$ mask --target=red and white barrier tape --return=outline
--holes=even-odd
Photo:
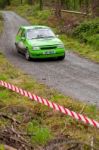
[[[45,105],[55,110],[60,111],[60,112],[65,114],[66,115],[70,116],[75,119],[83,122],[86,124],[88,124],[95,127],[99,128],[99,122],[96,121],[87,117],[87,116],[80,114],[79,114],[64,107],[53,102],[51,102],[48,100],[35,95],[36,94],[31,94],[31,93],[26,91],[11,84],[3,81],[0,81],[0,85],[7,88],[8,89],[9,89],[16,92],[17,93],[18,93],[26,97],[30,97],[29,98],[43,104],[44,105]]]

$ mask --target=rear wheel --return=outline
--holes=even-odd
[[[31,60],[30,55],[28,50],[26,50],[25,55],[26,60],[30,61]]]

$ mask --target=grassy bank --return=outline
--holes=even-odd
[[[64,30],[62,26],[64,24],[68,25],[68,22],[71,22],[71,24],[73,24],[73,20],[77,20],[75,21],[78,22],[78,20],[82,20],[81,18],[83,17],[77,17],[79,16],[75,17],[73,14],[72,16],[69,14],[65,14],[64,19],[61,21],[59,21],[56,17],[55,19],[54,13],[48,10],[39,11],[39,7],[36,5],[35,7],[31,7],[31,6],[26,5],[24,6],[10,7],[7,9],[15,11],[17,13],[23,17],[24,17],[32,24],[36,24],[47,25],[53,28],[54,31],[58,34],[59,34],[61,39],[63,40],[67,50],[68,48],[71,51],[75,52],[84,57],[96,62],[99,62],[99,51],[97,46],[97,49],[94,45],[94,43],[90,45],[84,43],[80,43],[79,40],[78,40],[74,37],[67,36],[66,34],[62,34],[60,31],[60,30]],[[98,35],[96,41],[98,44]],[[90,42],[92,39],[91,37]],[[71,21],[70,20],[71,17]],[[67,30],[66,28],[65,30]],[[90,43],[92,43],[91,41]]]
[[[10,129],[8,128],[12,126],[12,124],[15,131],[27,134],[26,138],[24,135],[24,138],[28,141],[29,145],[31,145],[37,149],[38,149],[38,145],[41,147],[46,144],[51,140],[63,137],[64,136],[69,135],[70,139],[73,139],[77,141],[82,142],[86,141],[87,144],[90,145],[90,141],[91,137],[95,137],[95,141],[94,145],[99,148],[99,130],[85,125],[72,119],[71,118],[60,113],[54,111],[49,108],[46,107],[33,101],[29,101],[28,99],[21,96],[2,87],[0,87],[0,114],[4,114],[8,116],[6,117],[1,116],[0,123],[0,131],[2,131],[6,129],[4,128]],[[15,66],[10,65],[8,61],[6,60],[2,54],[0,54],[0,80],[4,80],[24,89],[25,89],[42,97],[46,98],[64,106],[68,108],[77,112],[80,112],[87,115],[88,116],[97,120],[99,120],[99,110],[94,106],[89,106],[77,101],[75,101],[68,97],[66,97],[54,90],[49,88],[42,84],[37,83],[36,81],[32,79],[27,75],[23,73],[19,70],[14,67]],[[9,116],[15,120],[19,121],[20,122],[18,126],[15,124],[13,125],[13,121],[6,118],[9,117]],[[1,132],[0,135],[2,135]],[[28,135],[30,134],[31,136]],[[86,149],[88,148],[87,146]]]
[[[0,14],[0,33],[2,33],[3,29],[3,20],[1,12]]]

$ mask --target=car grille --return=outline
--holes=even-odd
[[[42,50],[49,50],[56,49],[58,47],[56,46],[44,46],[39,48]]]

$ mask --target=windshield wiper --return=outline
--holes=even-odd
[[[35,39],[46,38],[55,38],[55,36],[38,36],[34,38],[31,39]]]
[[[54,38],[54,36],[46,36],[46,38]]]
[[[37,37],[38,39],[41,38],[46,38],[42,35],[38,35]]]
[[[44,37],[37,37],[35,38],[31,38],[31,40],[34,39],[46,38]]]

